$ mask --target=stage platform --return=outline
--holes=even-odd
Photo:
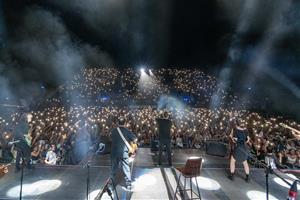
[[[201,176],[197,178],[203,200],[265,200],[265,174],[263,169],[251,169],[251,178],[250,183],[245,182],[243,170],[239,166],[234,181],[228,180],[228,159],[223,157],[207,156],[204,152],[195,150],[175,149],[173,152],[173,163],[175,167],[183,165],[188,157],[193,156],[200,156],[204,158],[204,164],[201,172]],[[24,170],[23,199],[29,200],[86,200],[87,167],[83,166],[57,166],[51,167],[47,166],[37,165],[34,170]],[[157,166],[157,155],[153,154],[148,148],[140,148],[133,166],[134,192],[126,192],[123,188],[124,184],[121,173],[118,176],[118,181],[117,192],[120,199],[173,199],[178,173],[174,168],[163,166]],[[91,162],[90,173],[90,199],[93,199],[104,185],[105,181],[109,176],[110,168],[110,162],[109,155],[95,156]],[[19,199],[20,180],[21,172],[15,173],[13,167],[11,167],[9,173],[0,179],[0,199]],[[270,200],[279,199],[277,200],[286,199],[288,191],[288,187],[273,175],[270,175],[269,181],[270,187]],[[292,182],[297,177],[284,175]],[[104,199],[110,199],[105,193]],[[192,186],[195,189],[194,179]],[[184,199],[188,199],[187,195]]]

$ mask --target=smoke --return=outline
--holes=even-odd
[[[88,44],[78,41],[66,27],[60,17],[47,10],[36,6],[27,8],[17,26],[15,26],[16,33],[7,39],[7,43],[6,48],[1,51],[1,60],[0,65],[3,71],[5,71],[6,77],[0,76],[1,86],[0,98],[18,99],[21,95],[29,102],[36,101],[35,97],[44,94],[42,90],[44,82],[49,82],[57,86],[63,84],[67,83],[72,80],[74,75],[80,73],[80,69],[89,66],[112,66],[113,62],[109,55],[97,46],[92,46]]]
[[[212,98],[210,104],[210,109],[214,110],[215,109],[219,107],[224,103],[225,99],[223,99],[221,95],[222,95],[220,91],[225,91],[228,87],[229,89],[229,83],[231,71],[231,68],[223,68],[220,73],[218,81],[217,89],[212,96]]]
[[[227,92],[230,87],[230,82],[232,81],[234,70],[234,66],[239,60],[241,58],[243,49],[242,44],[242,40],[245,33],[251,29],[251,25],[255,22],[259,21],[255,15],[255,11],[258,5],[258,1],[256,0],[236,1],[231,2],[220,0],[218,2],[220,6],[220,11],[225,11],[224,15],[229,17],[228,18],[236,24],[236,27],[229,46],[227,56],[227,60],[224,65],[219,74],[218,80],[219,80],[218,88]],[[218,92],[219,91],[215,91],[211,99],[210,108],[216,108],[220,106],[222,102],[222,98]],[[240,100],[235,107],[242,107],[238,104],[243,104]]]
[[[105,52],[101,52],[97,47],[93,47],[87,44],[81,44],[77,42],[74,42],[65,26],[59,17],[48,11],[42,9],[38,7],[30,8],[25,13],[23,23],[20,32],[22,33],[20,37],[14,40],[11,45],[11,51],[18,56],[20,60],[26,60],[27,64],[39,70],[46,70],[46,72],[51,74],[51,78],[55,81],[61,83],[71,80],[75,74],[79,72],[81,68],[85,67],[88,65],[95,64],[96,61],[98,65],[112,65],[112,62],[109,57]]]
[[[140,0],[136,1],[122,0],[88,0],[84,1],[78,0],[73,0],[71,3],[67,0],[47,0],[48,4],[53,5],[63,10],[81,17],[86,25],[94,32],[96,32],[98,37],[107,42],[112,46],[119,46],[119,49],[115,49],[118,55],[115,55],[124,63],[133,63],[137,65],[144,63],[151,65],[163,63],[166,58],[168,43],[168,37],[170,22],[172,3],[170,0],[160,1],[153,1]]]
[[[279,65],[274,63],[274,55],[278,42],[289,35],[292,35],[299,30],[299,21],[297,16],[300,16],[299,7],[299,3],[290,0],[284,1],[279,0],[273,1],[268,0],[266,1],[249,0],[243,1],[235,1],[228,3],[228,1],[219,0],[220,10],[224,12],[224,15],[228,17],[236,27],[228,51],[227,60],[223,68],[228,68],[231,72],[224,81],[231,81],[231,85],[235,85],[236,89],[241,91],[240,101],[237,101],[235,107],[241,107],[242,103],[245,109],[248,105],[244,102],[258,101],[257,93],[251,90],[255,88],[260,88],[264,92],[265,97],[272,96],[272,101],[277,102],[276,109],[280,108],[279,104],[286,104],[291,101],[279,101],[281,93],[271,91],[277,87],[281,90],[283,86],[295,96],[289,99],[299,98],[299,88],[281,72],[276,69],[274,65]],[[249,35],[258,33],[255,39],[249,42]],[[222,81],[222,70],[219,77]],[[268,84],[273,81],[273,85]],[[282,52],[280,56],[284,56]],[[276,81],[279,86],[276,86]],[[285,109],[278,109],[282,111]],[[268,86],[269,88],[264,88]]]
[[[159,110],[163,110],[163,109],[167,110],[172,113],[172,115],[175,120],[175,124],[179,125],[180,124],[180,120],[186,115],[186,112],[189,108],[179,100],[176,98],[171,96],[163,95],[159,98],[159,99],[157,103],[157,109]]]
[[[63,9],[70,12],[75,12],[81,16],[82,16],[85,21],[88,25],[94,29],[103,36],[110,36],[112,30],[116,30],[115,34],[120,34],[124,33],[128,30],[129,26],[129,17],[128,15],[131,2],[128,0],[108,0],[110,1],[102,0],[87,0],[83,1],[79,0],[74,0],[71,2],[67,0],[52,0],[47,3],[58,6]]]

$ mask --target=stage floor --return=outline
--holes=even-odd
[[[227,178],[228,170],[228,162],[226,158],[205,155],[204,152],[193,150],[175,149],[173,159],[174,166],[184,165],[187,158],[191,156],[201,156],[205,159],[201,175],[197,178],[203,200],[261,200],[265,199],[265,174],[263,169],[251,169],[251,180],[249,184],[244,181],[244,174],[241,168],[237,169],[235,180],[232,181]],[[60,166],[50,167],[38,165],[34,170],[24,170],[23,199],[30,200],[34,199],[43,200],[86,200],[86,190],[87,168],[83,166]],[[144,148],[140,148],[133,168],[134,190],[132,193],[127,192],[121,187],[124,186],[121,174],[119,174],[117,190],[119,199],[173,199],[178,174],[174,168],[164,166],[158,167],[156,164],[157,156],[150,153],[150,149]],[[109,175],[110,169],[110,164],[109,155],[99,156],[95,157],[91,163],[90,172],[90,200],[99,192]],[[21,173],[15,173],[12,167],[7,175],[0,179],[0,199],[19,199],[19,185]],[[286,199],[289,188],[274,176],[270,174],[270,199]],[[287,177],[292,181],[294,176]],[[109,199],[106,193],[104,196]],[[195,187],[193,182],[193,189]]]

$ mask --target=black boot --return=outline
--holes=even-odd
[[[230,173],[228,177],[229,179],[233,181],[234,179],[234,173]]]
[[[246,174],[245,182],[246,181],[248,184],[250,181],[249,174]]]

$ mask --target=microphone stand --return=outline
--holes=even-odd
[[[24,170],[24,165],[25,161],[24,158],[23,153],[21,154],[22,156],[21,155],[22,160],[21,175],[20,185],[20,189],[19,200],[22,200],[22,194],[23,184]]]
[[[273,172],[271,166],[266,166],[265,171],[266,185],[266,200],[269,200],[269,174]]]
[[[86,187],[86,194],[87,200],[89,200],[89,196],[90,182],[90,161],[88,161],[87,164],[87,172]]]
[[[250,157],[256,161],[260,165],[264,168],[265,168],[266,185],[266,200],[269,200],[269,174],[273,174],[279,178],[284,182],[290,186],[292,186],[292,184],[287,181],[281,176],[272,169],[271,166],[266,164],[254,157],[255,156],[250,155]]]

